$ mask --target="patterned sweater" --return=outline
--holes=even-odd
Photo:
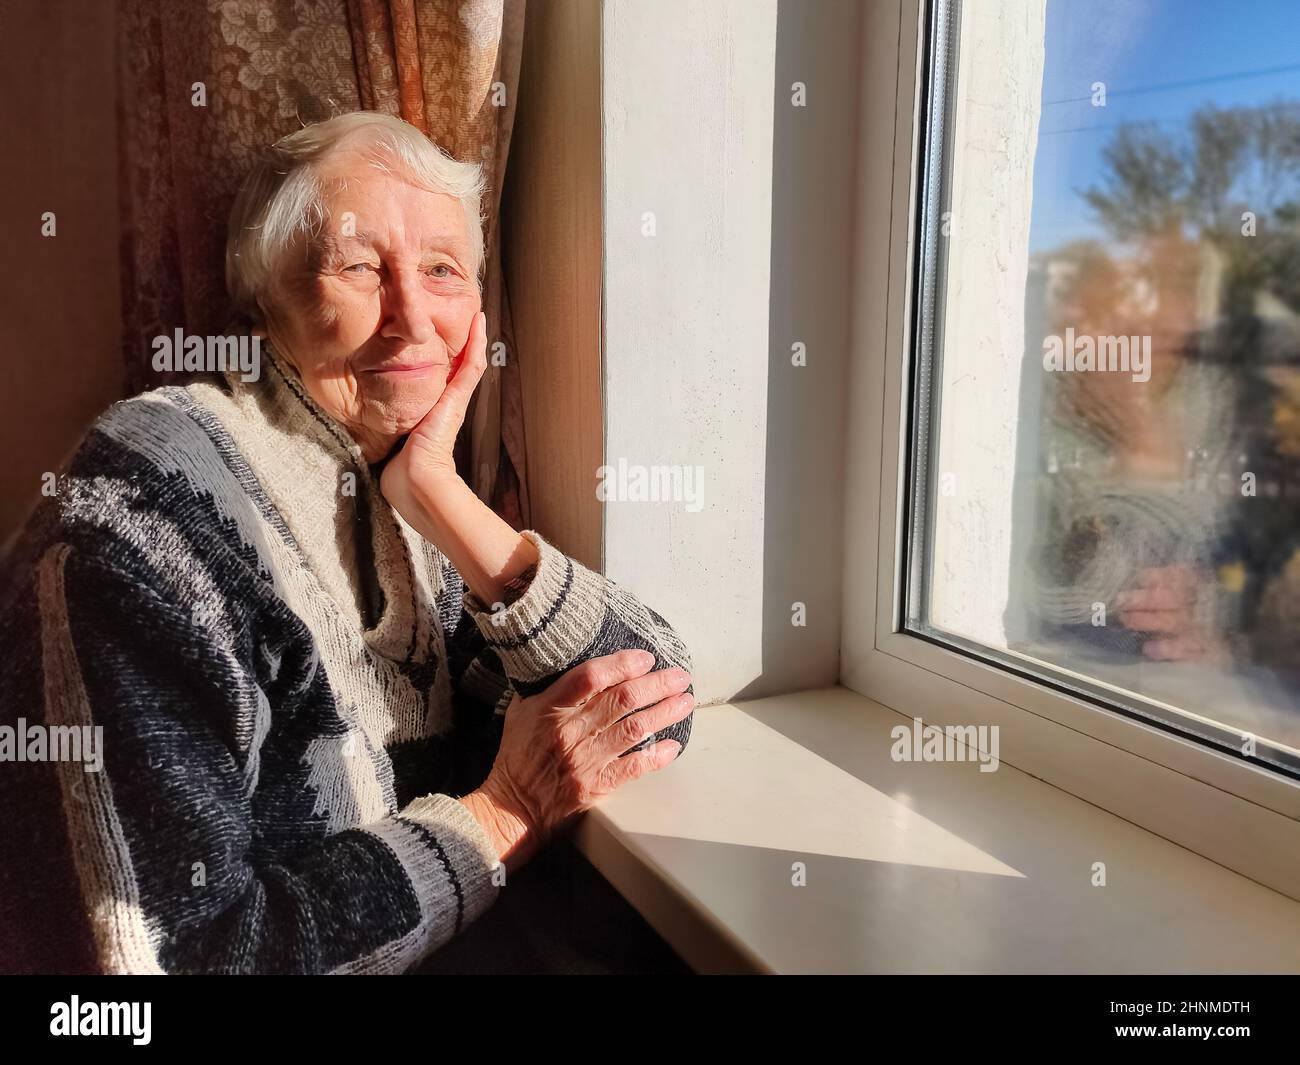
[[[57,485],[7,552],[0,575],[0,792],[7,828],[0,836],[0,969],[47,972],[393,972],[405,970],[465,928],[494,902],[505,876],[485,833],[457,797],[477,788],[491,767],[510,697],[533,695],[581,661],[625,648],[650,649],[658,667],[691,667],[685,647],[666,621],[613,582],[571,560],[530,530],[541,560],[523,595],[496,613],[470,593],[450,562],[389,507],[358,447],[305,393],[296,377],[270,356],[256,384],[231,377],[158,390],[118,404],[97,422]],[[689,738],[690,717],[655,737]]]

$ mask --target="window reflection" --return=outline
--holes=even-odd
[[[1046,337],[1096,338],[1097,354],[1066,372],[1044,373],[1040,419],[1040,467],[1032,479],[1037,519],[1019,604],[1030,622],[1013,647],[1186,708],[1242,730],[1265,730],[1284,743],[1299,747],[1300,635],[1300,103],[1283,99],[1249,107],[1202,105],[1180,122],[1124,122],[1101,137],[1097,175],[1086,187],[1069,190],[1097,233],[1033,253],[1026,296],[1026,347]],[[1149,339],[1149,375],[1101,368],[1102,338]],[[1167,670],[1133,668],[1145,663],[1198,664],[1185,685]]]

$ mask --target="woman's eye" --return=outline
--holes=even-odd
[[[440,279],[446,279],[454,274],[450,266],[446,264],[435,264],[428,269],[428,274],[433,277]]]
[[[360,273],[374,269],[372,264],[362,262],[349,265],[344,268],[344,272],[351,273]]]

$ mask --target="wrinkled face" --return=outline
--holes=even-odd
[[[425,416],[441,395],[463,349],[480,302],[465,212],[457,198],[424,190],[378,170],[355,150],[339,149],[319,167],[327,223],[320,234],[287,253],[273,289],[262,302],[268,336],[275,350],[299,372],[306,390],[322,408],[349,431],[371,463],[380,460]]]

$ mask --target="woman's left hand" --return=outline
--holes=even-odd
[[[1160,661],[1198,661],[1227,665],[1229,656],[1226,644],[1207,630],[1198,616],[1196,607],[1200,590],[1208,581],[1208,577],[1188,566],[1171,566],[1140,570],[1137,586],[1120,594],[1118,619],[1125,627],[1149,635],[1143,646],[1143,656]]]
[[[429,504],[431,495],[442,484],[459,479],[453,454],[456,438],[464,421],[470,399],[486,370],[486,315],[481,311],[475,314],[464,348],[453,361],[446,387],[438,401],[410,433],[398,453],[391,458],[383,472],[380,485],[383,495],[409,522]]]

